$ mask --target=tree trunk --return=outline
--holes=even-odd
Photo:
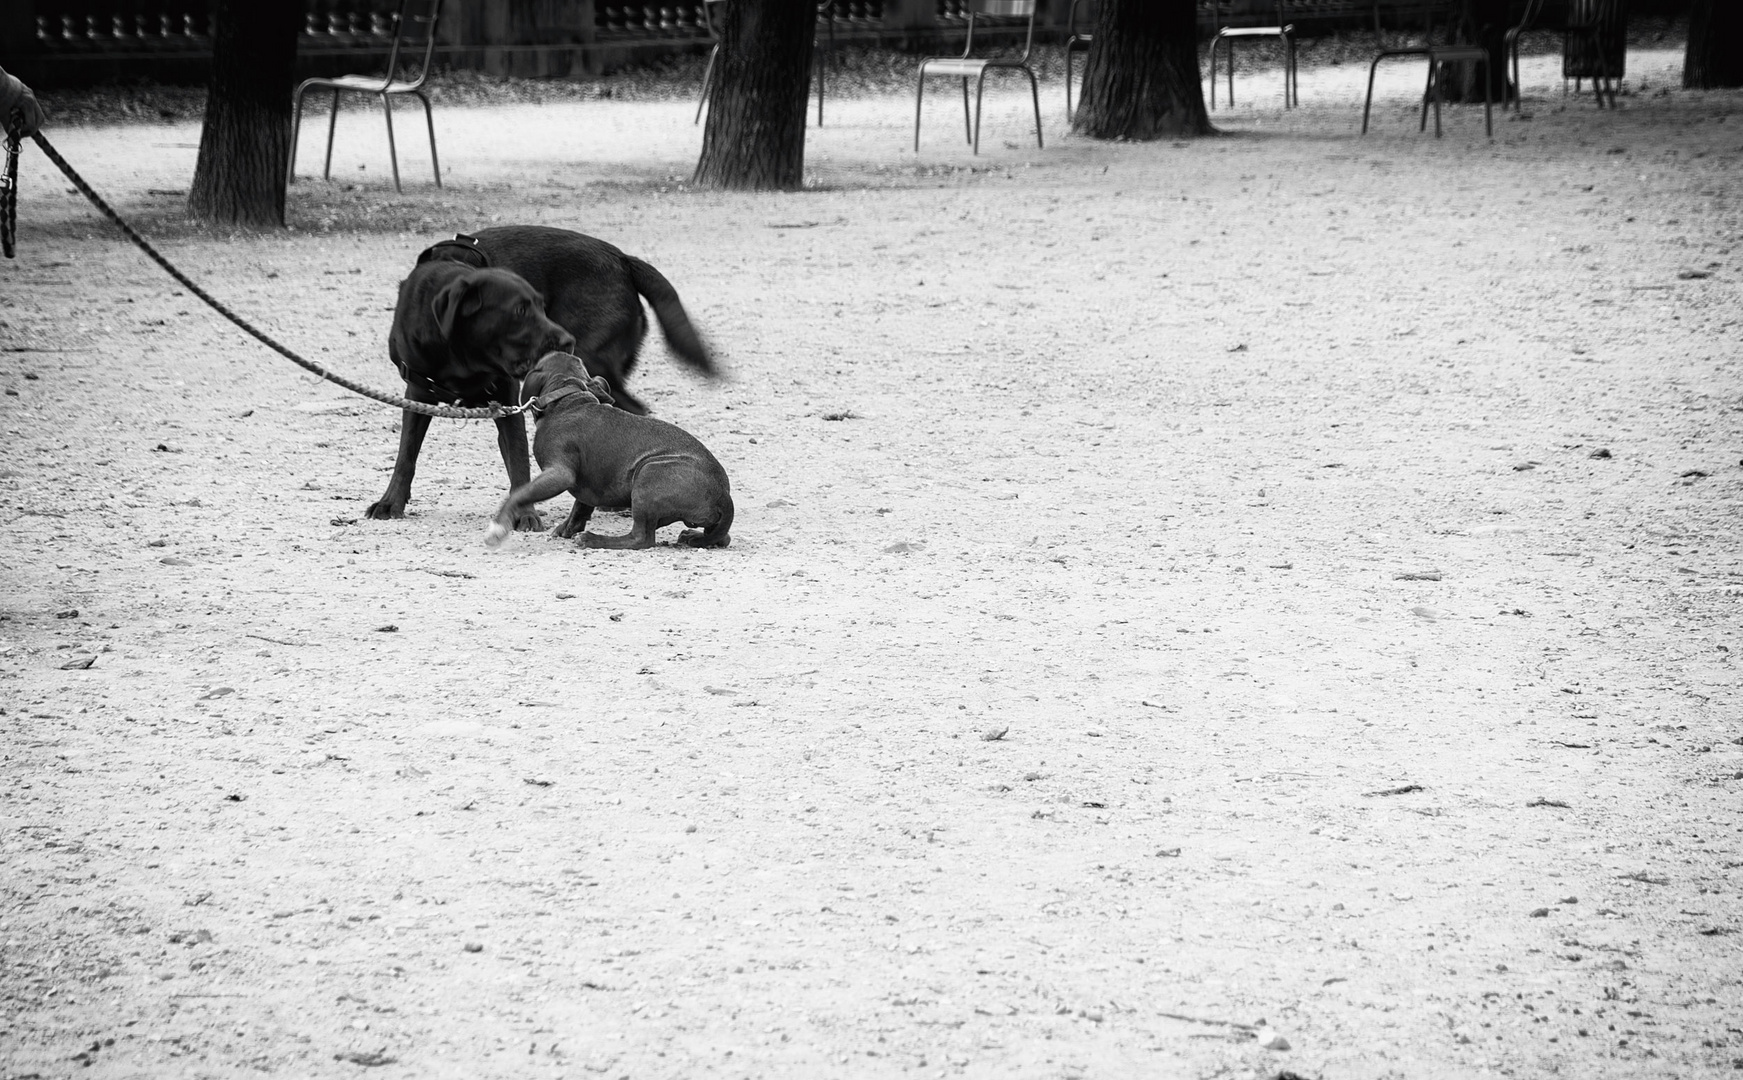
[[[217,0],[213,26],[214,52],[200,147],[188,201],[190,214],[215,223],[283,227],[293,85],[298,33],[304,18],[301,0]]]
[[[1684,89],[1708,89],[1743,87],[1743,5],[1736,0],[1694,0],[1690,16],[1683,79]]]
[[[701,153],[692,182],[699,186],[739,190],[798,190],[802,186],[806,115],[817,11],[815,0],[729,0],[720,27],[720,42]]]
[[[1144,140],[1214,135],[1204,103],[1198,65],[1196,7],[1194,0],[1100,0],[1085,71],[1082,100],[1073,120],[1073,131],[1096,138]]]

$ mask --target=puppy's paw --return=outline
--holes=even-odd
[[[494,549],[501,546],[506,539],[511,535],[511,530],[500,522],[493,520],[486,529],[484,540],[486,547]]]
[[[527,510],[516,514],[513,526],[516,531],[539,531],[543,529],[543,519],[536,511]]]

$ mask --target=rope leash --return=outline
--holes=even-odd
[[[21,147],[18,132],[22,129],[23,115],[21,110],[13,109],[5,134],[5,157],[4,170],[0,174],[0,254],[9,259],[15,257],[16,199],[18,159]]]
[[[141,250],[186,289],[263,344],[309,372],[360,395],[388,405],[434,417],[461,419],[493,419],[521,414],[525,405],[495,405],[477,408],[426,404],[379,391],[337,374],[312,361],[307,360],[240,317],[174,266],[102,199],[39,132],[31,136],[44,153],[88,199]],[[4,176],[0,178],[0,237],[6,258],[14,258],[17,184],[16,175],[22,116],[16,112],[6,138],[6,163]]]

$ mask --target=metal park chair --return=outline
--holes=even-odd
[[[1534,24],[1541,13],[1544,0],[1526,0],[1519,22],[1504,33],[1504,45],[1509,76],[1515,89],[1514,100],[1515,112],[1523,112],[1523,85],[1520,77],[1519,44],[1521,36],[1534,28]]]
[[[394,15],[393,38],[385,73],[378,75],[340,75],[335,77],[306,79],[295,88],[293,99],[293,124],[287,183],[294,182],[296,153],[304,94],[311,89],[332,90],[333,96],[323,178],[329,178],[334,135],[341,94],[347,91],[378,95],[384,109],[395,190],[401,190],[391,110],[391,96],[414,95],[422,104],[426,115],[436,187],[441,185],[431,104],[423,89],[430,70],[436,39],[436,26],[442,0],[402,0],[399,11]]]
[[[1577,94],[1582,80],[1590,79],[1597,104],[1602,109],[1607,93],[1610,108],[1616,108],[1617,88],[1624,73],[1626,57],[1626,24],[1627,4],[1621,0],[1572,0],[1568,20],[1564,28],[1563,53],[1563,80],[1565,93],[1567,79],[1573,78]]]
[[[1068,16],[1067,37],[1064,47],[1065,73],[1065,85],[1067,101],[1067,120],[1075,114],[1072,99],[1073,69],[1073,53],[1078,52],[1087,52],[1092,42],[1095,11],[1095,0],[1073,0]]]
[[[1033,49],[1037,0],[968,0],[967,36],[962,54],[948,57],[925,57],[920,62],[916,104],[915,152],[919,151],[921,117],[925,80],[930,75],[960,77],[962,81],[966,135],[978,155],[981,108],[985,80],[988,70],[1002,69],[1022,71],[1031,83],[1038,147],[1044,147],[1036,75],[1029,63]],[[1026,19],[1026,37],[1022,55],[1015,59],[974,56],[976,22],[987,19]],[[968,84],[971,77],[977,79],[972,125],[969,116]]]
[[[1427,115],[1432,100],[1436,124],[1436,138],[1442,137],[1441,108],[1444,98],[1443,82],[1446,63],[1477,63],[1482,65],[1486,135],[1493,138],[1492,115],[1492,96],[1490,86],[1490,58],[1486,49],[1479,46],[1454,43],[1434,44],[1433,7],[1425,2],[1425,44],[1385,49],[1376,54],[1371,64],[1363,115],[1362,135],[1368,131],[1376,69],[1381,61],[1391,58],[1408,57],[1422,57],[1428,60],[1428,71],[1421,107],[1419,132],[1426,130]],[[1458,23],[1449,21],[1444,32],[1449,39],[1457,37]]]
[[[824,33],[827,44],[820,53],[815,54],[814,68],[816,73],[818,124],[823,125],[826,76],[828,63],[835,50],[835,25],[834,0],[819,0],[817,7],[817,22]],[[697,109],[693,123],[699,123],[705,107],[712,94],[712,76],[721,46],[720,34],[715,12],[718,7],[725,4],[728,0],[704,0],[702,7],[709,37],[713,42],[705,66]]]
[[[1242,21],[1238,26],[1223,22],[1223,0],[1215,0],[1213,11],[1219,26],[1210,46],[1210,108],[1216,108],[1217,59],[1219,48],[1226,52],[1228,67],[1228,104],[1234,106],[1234,46],[1237,41],[1276,37],[1283,43],[1285,56],[1284,76],[1285,108],[1299,105],[1297,68],[1293,36],[1294,26],[1285,20],[1284,0],[1230,0],[1229,19]],[[1249,21],[1265,12],[1274,12],[1274,22],[1254,24]]]
[[[1382,60],[1394,57],[1427,57],[1428,73],[1421,108],[1419,132],[1425,130],[1431,97],[1436,121],[1436,138],[1442,137],[1441,108],[1444,96],[1442,84],[1444,64],[1456,62],[1473,62],[1482,64],[1486,135],[1493,138],[1492,115],[1492,99],[1489,82],[1489,55],[1483,47],[1472,45],[1424,45],[1385,50],[1377,54],[1371,64],[1363,115],[1362,134],[1367,134],[1372,99],[1375,71]]]

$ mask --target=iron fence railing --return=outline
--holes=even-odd
[[[597,69],[599,57],[623,58],[692,49],[710,36],[702,0],[665,0],[659,3],[622,3],[605,0],[551,0],[570,14],[566,29],[500,30],[517,20],[486,17],[501,0],[446,0],[437,53],[450,65],[473,66],[490,55],[569,54],[562,71]],[[209,0],[0,0],[29,16],[0,20],[7,64],[84,59],[134,61],[129,70],[149,74],[154,59],[184,63],[210,55],[214,3]],[[967,20],[967,0],[832,0],[824,12],[837,38],[913,43],[958,33]],[[304,55],[333,57],[353,53],[385,53],[390,46],[397,0],[305,0],[305,20],[298,48]],[[1418,13],[1449,9],[1457,0],[1288,0],[1292,20],[1359,25],[1386,22],[1395,27]],[[1201,30],[1211,32],[1226,15],[1231,0],[1197,0]],[[1045,0],[1040,26],[1063,35],[1069,0]]]

